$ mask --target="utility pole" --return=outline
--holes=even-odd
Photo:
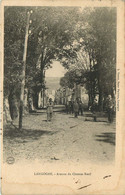
[[[22,128],[22,119],[23,115],[24,99],[24,95],[25,81],[25,77],[26,61],[27,51],[28,39],[29,29],[30,19],[30,15],[32,12],[32,10],[28,12],[27,15],[26,31],[25,35],[24,50],[23,56],[22,69],[22,76],[21,74],[22,78],[21,84],[20,99],[19,114],[19,130],[23,129]]]

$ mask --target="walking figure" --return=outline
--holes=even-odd
[[[84,106],[81,100],[80,99],[79,106],[78,116],[81,112],[81,116],[83,116],[83,108]]]
[[[74,112],[74,107],[73,109],[74,101],[71,101],[71,114],[75,113]]]
[[[72,114],[72,103],[73,102],[69,101],[69,113]]]
[[[65,105],[66,109],[66,113],[69,114],[69,101],[67,101]]]
[[[76,119],[78,116],[79,106],[77,102],[78,101],[75,101],[73,107],[74,109],[74,113]]]
[[[107,110],[108,116],[108,120],[110,123],[113,122],[113,101],[111,95],[108,95],[107,102]]]
[[[53,114],[53,106],[54,106],[51,98],[50,98],[48,103],[47,104],[47,121],[51,121]]]
[[[97,119],[96,113],[98,109],[98,103],[96,98],[95,98],[93,103],[91,107],[91,111],[93,115],[93,118],[96,123]]]

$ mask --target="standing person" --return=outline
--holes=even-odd
[[[79,106],[77,102],[78,101],[75,101],[73,106],[74,110],[74,114],[77,119],[78,116]]]
[[[73,109],[74,101],[71,101],[71,114],[75,113],[74,112],[74,107]]]
[[[80,99],[79,106],[79,114],[80,112],[82,117],[83,115],[83,104],[81,100]]]
[[[65,105],[66,109],[66,112],[68,115],[69,111],[69,101],[67,101]]]
[[[69,112],[71,115],[72,111],[72,103],[73,102],[69,101]]]
[[[113,101],[111,95],[108,95],[107,102],[107,110],[108,116],[108,120],[110,123],[113,122]]]
[[[53,113],[53,106],[54,106],[51,98],[50,98],[48,103],[47,106],[47,121],[51,121]]]
[[[91,111],[93,115],[93,118],[95,122],[97,121],[97,117],[96,113],[98,109],[98,103],[96,98],[95,98],[93,103],[91,107]]]

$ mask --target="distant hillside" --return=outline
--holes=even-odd
[[[60,81],[60,77],[46,77],[45,81],[46,79],[46,88],[47,86],[48,90],[52,91],[50,90],[58,90],[56,89],[60,88],[60,83],[59,85]]]

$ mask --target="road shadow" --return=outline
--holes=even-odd
[[[97,137],[96,141],[104,142],[109,143],[112,145],[115,145],[115,133],[109,132],[105,133],[103,133],[99,135],[95,135],[96,139]]]
[[[90,118],[85,118],[85,121],[93,122],[98,123],[98,122],[101,123],[99,122],[107,123],[107,120],[105,119],[97,118],[95,122],[93,117]]]
[[[9,129],[5,129],[3,135],[3,141],[6,140],[11,140],[11,141],[13,140],[15,142],[22,143],[31,142],[31,141],[40,139],[42,136],[47,135],[52,135],[58,132],[56,131],[52,131],[37,129],[33,130],[35,129],[24,129],[20,130],[16,129],[10,127]]]
[[[41,121],[48,122],[47,120],[43,120]]]
[[[41,115],[47,113],[45,112],[36,112],[32,113],[29,113],[29,115]]]

